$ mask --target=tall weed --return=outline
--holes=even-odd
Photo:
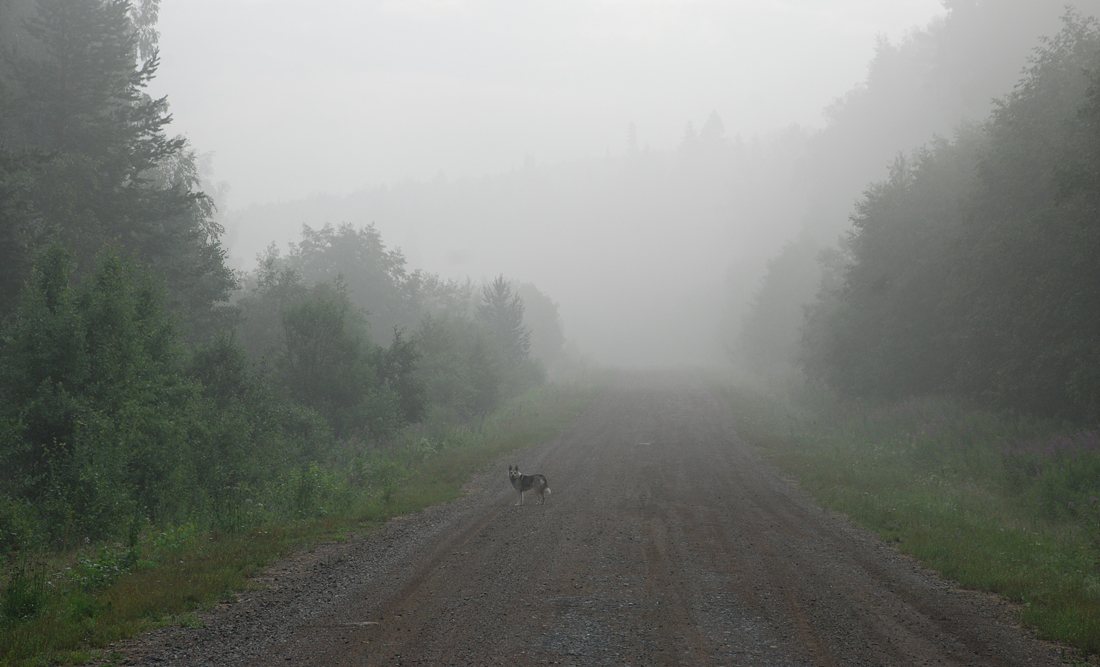
[[[1100,479],[1100,440],[1096,431],[1047,420],[980,409],[949,397],[924,397],[895,402],[844,400],[820,389],[771,395],[733,389],[730,394],[741,436],[762,446],[776,464],[793,474],[824,505],[843,512],[965,586],[996,592],[1022,604],[1020,618],[1046,636],[1076,645],[1088,653],[1100,651]]]
[[[2,587],[2,601],[0,601],[0,621],[5,627],[26,621],[37,615],[47,601],[46,579],[42,562],[21,553],[20,558],[8,570],[6,579]]]
[[[128,522],[131,538],[122,543],[82,541],[84,550],[56,553],[19,569],[18,560],[6,569],[2,587],[5,624],[0,624],[0,665],[83,660],[108,643],[163,623],[196,623],[193,613],[247,585],[247,579],[280,555],[316,542],[367,529],[375,521],[456,497],[469,474],[509,451],[547,441],[572,423],[596,396],[597,387],[544,388],[528,393],[487,418],[482,429],[420,425],[392,435],[382,441],[349,436],[324,452],[326,458],[304,464],[277,463],[283,475],[212,489],[190,519],[181,523]]]

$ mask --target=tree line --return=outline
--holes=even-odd
[[[1041,43],[1015,90],[999,99],[988,119],[959,126],[951,139],[939,137],[910,155],[896,158],[888,178],[869,186],[851,216],[852,228],[838,249],[825,256],[823,286],[807,310],[802,332],[802,365],[808,376],[851,394],[896,397],[916,394],[951,393],[1007,408],[1084,420],[1100,419],[1100,160],[1100,24],[1068,11],[1061,32]]]
[[[307,227],[285,255],[271,248],[254,271],[240,276],[228,268],[212,199],[202,191],[195,154],[184,137],[170,137],[168,101],[146,93],[158,67],[154,0],[10,0],[0,3],[0,551],[68,547],[78,541],[132,535],[148,526],[191,522],[204,527],[231,527],[244,502],[268,497],[282,517],[306,516],[317,507],[309,501],[327,466],[346,464],[333,453],[349,441],[383,444],[415,423],[476,425],[503,400],[545,380],[545,366],[530,354],[533,335],[551,352],[563,344],[556,306],[532,285],[515,285],[501,276],[486,286],[451,281],[407,268],[401,252],[387,248],[374,227]],[[525,298],[536,306],[543,331],[530,330]]]
[[[759,227],[793,229],[781,251],[766,250],[772,257],[759,281],[747,262],[739,262],[737,269],[745,278],[743,292],[728,290],[734,324],[727,337],[733,360],[742,371],[757,377],[775,379],[801,376],[801,329],[805,306],[813,301],[823,278],[844,260],[836,247],[837,237],[851,228],[849,215],[869,184],[885,180],[897,151],[909,151],[937,136],[952,138],[960,123],[982,123],[995,109],[994,101],[1013,90],[1041,38],[1060,32],[1065,5],[1018,0],[962,0],[945,3],[945,14],[893,41],[882,37],[868,66],[866,78],[825,109],[824,128],[804,132],[805,150],[789,179],[792,192],[754,214]],[[1100,1],[1076,0],[1072,3],[1084,15],[1100,15]],[[825,264],[818,263],[818,255],[825,252]]]

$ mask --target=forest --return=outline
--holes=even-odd
[[[251,271],[231,271],[214,197],[204,191],[198,156],[185,137],[171,135],[168,100],[146,93],[157,72],[156,2],[11,0],[2,5],[0,83],[0,318],[2,322],[0,544],[7,549],[121,535],[147,522],[216,524],[243,495],[226,489],[276,487],[331,457],[336,444],[359,438],[382,443],[416,424],[478,424],[503,400],[541,383],[566,353],[558,305],[531,283],[454,281],[414,268],[369,225],[307,223],[285,252],[271,244]],[[866,84],[838,100],[819,134],[794,129],[771,141],[729,141],[715,113],[696,136],[690,124],[673,170],[666,175],[648,153],[621,186],[590,166],[578,174],[631,192],[633,217],[671,204],[646,200],[671,187],[700,220],[722,211],[787,234],[801,215],[803,232],[772,259],[748,306],[695,303],[710,319],[683,323],[688,348],[724,334],[735,364],[763,376],[796,367],[806,378],[854,396],[957,395],[1000,407],[1088,422],[1100,411],[1095,163],[1100,145],[1100,38],[1096,22],[1072,10],[1032,55],[1021,81],[991,107],[976,91],[1003,91],[1028,42],[1020,36],[1038,20],[1034,8],[963,2],[940,21],[894,45],[881,43]],[[842,197],[858,182],[865,188],[838,246],[829,247],[850,207]],[[983,50],[964,46],[981,26],[997,26],[998,40]],[[888,151],[895,151],[886,179],[864,185]],[[395,210],[404,197],[441,199],[422,187],[393,192]],[[646,329],[673,331],[660,305]],[[489,195],[460,192],[441,206]],[[928,136],[936,137],[911,153],[895,152]],[[278,209],[255,209],[284,227]],[[522,196],[488,181],[481,190]],[[772,236],[758,231],[760,248],[774,248]],[[549,185],[577,189],[560,173]],[[723,208],[723,195],[742,202]]]
[[[946,2],[947,15],[894,44],[882,39],[864,82],[827,108],[822,129],[792,127],[769,137],[730,137],[715,111],[671,152],[638,148],[632,124],[627,155],[524,168],[485,179],[378,186],[343,198],[251,207],[229,229],[195,147],[173,131],[169,100],[149,93],[159,67],[156,0],[0,0],[0,558],[0,632],[15,632],[45,614],[45,568],[77,562],[71,589],[91,593],[197,535],[256,535],[262,528],[333,516],[368,495],[391,499],[408,461],[424,462],[458,439],[478,440],[496,415],[517,413],[516,401],[583,364],[567,341],[558,303],[539,285],[505,276],[525,260],[517,254],[490,278],[457,280],[416,267],[365,217],[379,211],[412,219],[428,232],[473,235],[452,221],[478,219],[494,252],[523,247],[578,294],[590,342],[636,363],[694,364],[828,401],[841,426],[822,458],[851,445],[851,433],[909,411],[901,431],[915,443],[938,423],[952,438],[939,452],[919,451],[907,460],[923,473],[998,485],[1099,543],[1097,424],[1100,416],[1100,21],[1070,7],[1057,19],[1038,2]],[[244,222],[250,243],[269,242],[254,266],[239,271],[227,246]],[[785,429],[825,432],[818,420],[780,417],[762,442]],[[65,607],[74,627],[101,613]],[[291,225],[296,237],[280,248],[275,233]],[[964,461],[980,438],[983,459]],[[325,212],[354,210],[353,224]],[[764,411],[746,403],[747,424]],[[866,437],[877,457],[882,436]],[[1035,47],[1033,31],[1050,29]]]
[[[807,352],[804,340],[823,341],[818,325],[804,327],[805,308],[814,303],[820,289],[838,289],[850,260],[850,238],[860,235],[866,206],[898,172],[900,156],[910,176],[930,153],[967,153],[974,164],[954,163],[959,178],[952,181],[944,171],[943,189],[937,191],[940,201],[908,199],[910,213],[928,203],[925,220],[940,219],[949,208],[962,215],[955,201],[974,179],[978,161],[994,168],[986,146],[975,143],[995,122],[1000,137],[1025,131],[1023,123],[1042,122],[1027,131],[1060,133],[1057,122],[1081,123],[1077,115],[1088,86],[1085,72],[1095,67],[1090,61],[1087,27],[1100,8],[1093,0],[1081,0],[1067,16],[1065,7],[1021,0],[1004,2],[951,2],[946,15],[895,40],[881,40],[864,80],[827,108],[825,127],[807,137],[807,150],[799,168],[798,190],[805,204],[797,214],[796,230],[778,253],[769,253],[768,265],[739,321],[727,337],[734,362],[752,377],[774,380],[802,377],[812,356],[810,375],[821,380],[826,362],[815,341]],[[1055,164],[1051,152],[1018,155],[1016,178],[1029,168],[1046,170],[1045,187],[1054,187],[1052,168],[1071,168],[1070,164]],[[1019,97],[1040,76],[1044,86],[1058,87],[1061,97],[1046,99],[1046,111]],[[767,210],[756,217],[762,227],[792,226],[787,214]],[[910,258],[905,239],[893,236],[889,247]],[[909,380],[901,376],[888,394],[896,397]],[[1009,178],[1008,156],[1002,153],[1000,173]],[[730,307],[736,309],[744,297],[730,292]],[[1000,215],[992,211],[968,209],[967,215]],[[962,391],[961,385],[940,384],[940,390]],[[1005,117],[1007,105],[1013,107],[1014,122]],[[931,391],[926,382],[914,392]],[[1059,67],[1072,68],[1059,75],[1053,69]],[[885,248],[882,234],[875,246]],[[897,313],[909,307],[898,302]],[[920,291],[930,301],[938,297]],[[1042,73],[1035,67],[1046,61]],[[873,363],[863,356],[858,363]]]
[[[402,252],[388,248],[374,227],[324,224],[303,227],[300,239],[284,254],[271,247],[255,270],[241,274],[228,268],[212,198],[201,190],[196,154],[185,138],[171,135],[168,101],[146,93],[159,65],[154,26],[156,4],[111,0],[45,0],[0,4],[0,101],[0,533],[0,552],[61,551],[90,540],[129,539],[150,528],[189,525],[201,530],[234,529],[268,520],[301,518],[326,511],[325,498],[347,490],[350,469],[363,471],[365,452],[411,437],[409,428],[476,427],[504,401],[542,383],[564,344],[556,305],[532,284],[514,284],[501,276],[486,284],[460,283],[408,268]]]
[[[849,394],[893,399],[932,394],[957,395],[999,408],[1090,423],[1100,418],[1100,242],[1097,170],[1100,142],[1100,27],[1095,20],[1070,12],[1062,29],[1037,48],[1020,83],[999,100],[987,120],[960,125],[950,138],[940,137],[892,163],[888,179],[870,185],[851,214],[852,227],[830,259],[820,291],[808,310],[803,330],[802,364],[808,376]]]

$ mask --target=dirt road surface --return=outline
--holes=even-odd
[[[727,404],[715,389],[690,375],[639,375],[600,396],[573,429],[546,445],[524,452],[471,480],[469,493],[460,500],[392,521],[365,537],[325,546],[278,563],[235,603],[207,612],[203,629],[170,628],[139,638],[125,649],[131,664],[186,665],[764,665],[789,666],[910,665],[1061,665],[1059,649],[1038,641],[1013,623],[1011,609],[991,596],[959,590],[836,515],[822,511],[737,438]],[[509,462],[548,476],[552,493],[545,505],[518,505],[505,473]]]

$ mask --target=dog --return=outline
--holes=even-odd
[[[529,475],[522,474],[517,466],[509,466],[509,478],[513,486],[517,491],[519,496],[519,500],[516,505],[523,505],[523,493],[533,489],[539,497],[539,504],[544,504],[545,500],[544,494],[549,496],[552,493],[545,476],[541,474]]]

